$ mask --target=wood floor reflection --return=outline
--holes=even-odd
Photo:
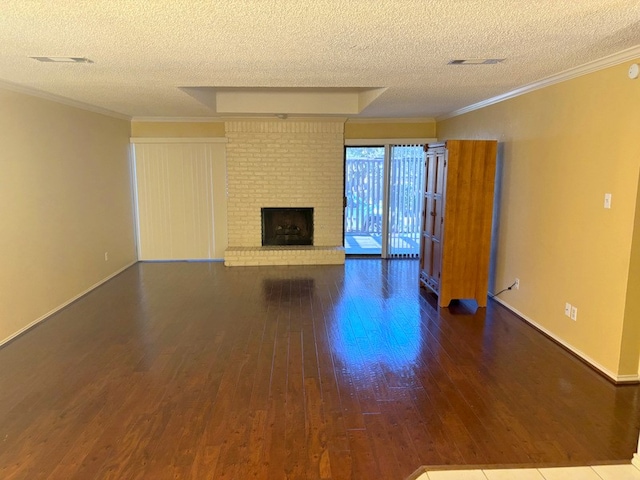
[[[0,350],[0,479],[249,479],[404,479],[421,465],[574,464],[630,459],[636,447],[640,422],[638,386],[614,386],[495,302],[477,311],[464,302],[439,311],[434,298],[418,288],[417,261],[349,260],[345,266],[257,267],[226,268],[220,263],[139,263]]]

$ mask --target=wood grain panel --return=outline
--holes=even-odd
[[[426,207],[430,212],[425,211],[423,228],[422,269],[420,277],[424,285],[439,295],[439,306],[448,306],[452,299],[475,299],[481,307],[487,306],[488,278],[496,162],[497,141],[480,140],[450,140],[443,144],[429,144],[426,154],[427,182],[425,195]],[[444,181],[444,187],[440,196],[433,184],[439,180]],[[441,231],[435,231],[431,223],[435,218],[435,225],[442,225]]]

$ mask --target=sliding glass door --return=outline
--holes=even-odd
[[[405,146],[395,145],[391,147],[390,164],[390,174],[388,204],[389,217],[388,222],[389,226],[387,236],[389,257],[415,257],[419,256],[421,214],[423,198],[422,192],[425,175],[424,153],[422,145],[415,145]]]
[[[382,255],[382,223],[385,146],[368,146],[366,147],[345,147],[345,191],[346,203],[344,220],[345,248],[347,254]]]
[[[424,179],[424,155],[421,145],[385,145],[383,146],[346,146],[345,151],[345,194],[346,200],[344,220],[345,248],[347,254],[356,255],[378,255],[384,258],[397,257],[417,257],[419,252],[419,222],[422,205],[422,197],[421,193]]]

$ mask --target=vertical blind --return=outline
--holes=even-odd
[[[389,215],[388,242],[388,256],[395,258],[414,258],[419,256],[420,234],[420,223],[422,204],[422,194],[425,176],[424,167],[424,154],[422,145],[392,145],[390,155]]]
[[[152,144],[142,143],[134,145],[135,185],[136,206],[138,225],[138,252],[140,260],[190,260],[223,258],[226,245],[226,223],[225,166],[224,145],[197,143],[166,143]]]

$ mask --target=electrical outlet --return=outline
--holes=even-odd
[[[104,260],[107,261],[108,261],[108,252],[105,252],[104,255]]]
[[[514,287],[514,289],[518,290],[519,288],[520,283],[519,278],[515,278]]]
[[[571,307],[571,311],[570,318],[574,321],[578,320],[577,319],[577,307],[573,306]]]
[[[569,317],[571,316],[571,312],[572,306],[570,303],[565,303],[565,307],[564,312],[565,316]]]

